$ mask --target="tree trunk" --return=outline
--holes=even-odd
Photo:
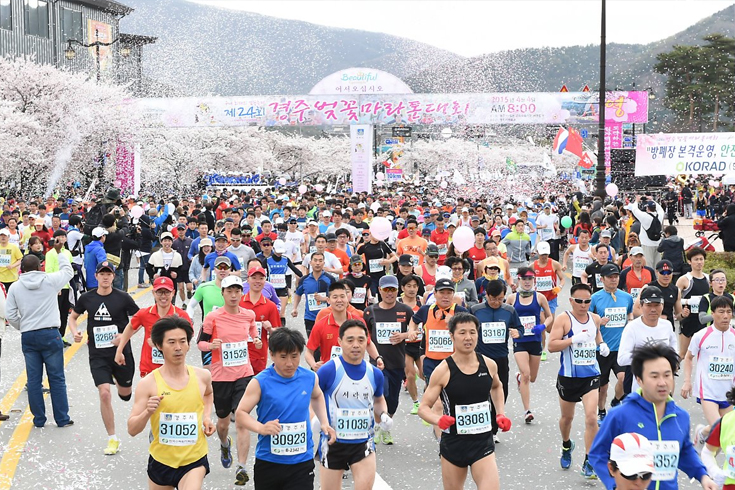
[[[691,129],[694,129],[694,115],[695,107],[693,94],[689,93],[689,104],[690,108],[689,113],[689,125]]]
[[[720,104],[719,103],[719,95],[716,95],[715,98],[714,114],[713,131],[717,131],[718,124],[719,108]]]

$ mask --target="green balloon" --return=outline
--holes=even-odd
[[[564,216],[561,220],[561,225],[565,228],[570,228],[572,225],[572,221],[571,217],[567,216]]]

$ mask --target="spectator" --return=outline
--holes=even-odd
[[[735,204],[729,204],[723,217],[717,223],[720,230],[720,237],[723,242],[724,251],[735,251]]]
[[[684,240],[677,235],[678,231],[676,227],[669,225],[664,228],[664,237],[659,245],[657,250],[662,253],[662,259],[669,260],[672,264],[674,272],[678,276],[682,274],[685,262],[684,257]]]

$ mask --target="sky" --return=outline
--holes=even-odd
[[[262,1],[240,0],[193,0],[199,3],[258,13],[281,18],[301,20],[327,26],[350,28],[396,35],[423,42],[467,57],[509,49],[532,47],[556,47],[573,45],[600,44],[600,0],[454,0],[450,1],[430,0],[270,0]],[[607,42],[630,43],[646,43],[656,41],[677,33],[700,20],[733,4],[735,0],[607,0]]]

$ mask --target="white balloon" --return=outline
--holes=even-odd
[[[281,177],[279,180],[279,184],[281,185],[285,185],[287,181],[288,180],[284,177]]]
[[[176,209],[173,203],[169,203],[166,205],[168,212],[169,215],[173,215]]]
[[[378,172],[376,175],[377,180],[381,181],[385,179],[385,174],[382,172]]]
[[[440,184],[440,187],[445,189],[446,187],[447,189],[448,183],[446,181],[442,181]]]
[[[302,194],[306,193],[308,189],[306,185],[303,184],[298,187],[298,190],[301,195]]]
[[[370,209],[374,212],[377,212],[380,207],[380,203],[376,201],[370,205]]]
[[[324,186],[321,184],[316,184],[314,187],[316,191],[321,193],[324,189]]]

